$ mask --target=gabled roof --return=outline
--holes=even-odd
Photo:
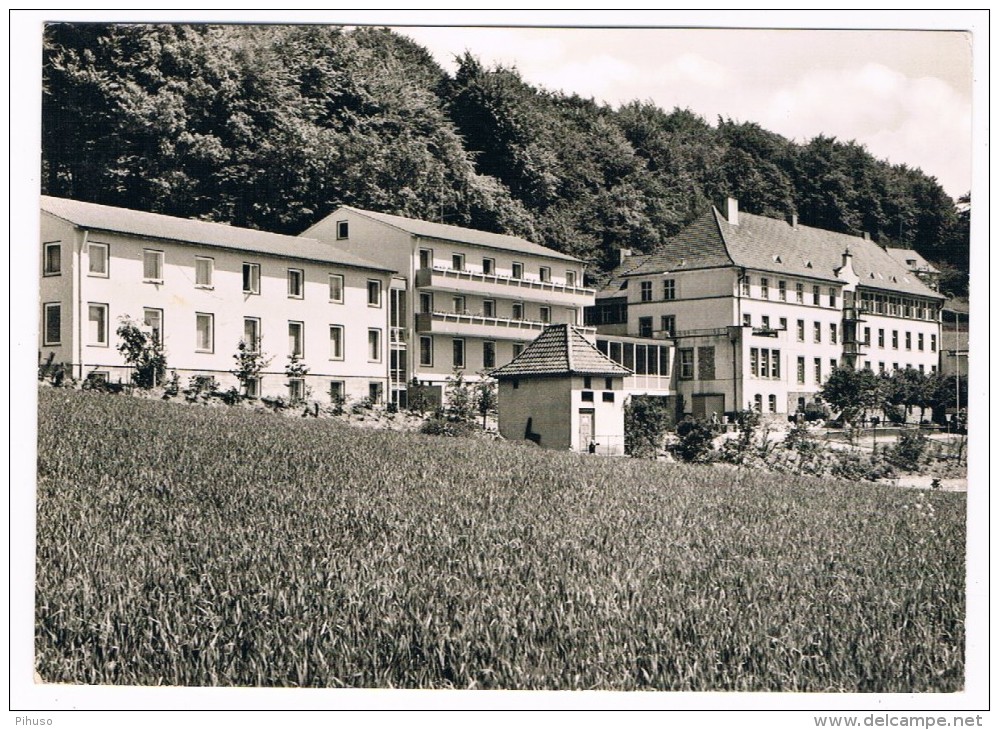
[[[622,278],[715,267],[732,266],[820,280],[840,282],[835,272],[843,265],[843,253],[849,251],[860,286],[943,299],[941,295],[929,288],[902,264],[873,242],[862,237],[800,225],[794,227],[786,221],[740,212],[737,225],[733,225],[715,208],[675,237],[665,242],[659,253],[629,258],[614,271],[611,279],[597,295],[604,298],[618,294]]]
[[[225,224],[187,219],[49,196],[41,196],[41,210],[81,228],[169,240],[221,248],[259,253],[381,271],[393,270],[356,255],[343,252],[317,240],[236,227]]]
[[[939,271],[920,254],[912,249],[893,248],[889,247],[884,251],[900,264],[910,270],[928,273],[939,273]]]
[[[515,236],[494,233],[445,224],[426,221],[360,209],[349,206],[342,206],[341,208],[419,237],[441,239],[491,248],[575,262],[582,260]]]
[[[632,371],[607,358],[574,327],[567,324],[557,324],[548,327],[511,362],[491,372],[491,376],[501,379],[525,377],[548,377],[573,375],[614,376],[621,377],[630,375]]]

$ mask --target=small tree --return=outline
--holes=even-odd
[[[484,431],[487,426],[487,417],[495,413],[498,406],[497,385],[495,380],[482,373],[481,379],[474,385],[474,407],[482,418],[482,427]]]
[[[625,408],[624,420],[625,438],[628,453],[633,457],[650,458],[657,458],[670,427],[671,415],[665,399],[660,397],[635,395],[631,397]]]
[[[445,391],[447,400],[446,411],[448,421],[455,422],[466,422],[474,420],[475,410],[474,396],[470,387],[465,381],[462,370],[455,370],[454,375],[448,379]]]
[[[304,377],[309,373],[309,367],[301,361],[300,357],[297,353],[289,356],[289,361],[285,368],[286,374],[289,380],[289,402],[296,404],[308,399],[309,390],[304,384]],[[302,390],[298,393],[295,392],[294,385],[297,382],[302,382]]]
[[[155,387],[163,381],[167,367],[165,351],[155,334],[143,331],[137,323],[126,315],[120,318],[116,333],[120,339],[117,349],[127,363],[133,367],[132,380],[140,388],[147,389]]]
[[[678,424],[676,430],[679,440],[674,449],[675,453],[683,460],[689,462],[705,462],[709,460],[713,447],[714,432],[708,423],[690,418],[686,418]]]
[[[232,357],[236,362],[236,367],[230,371],[240,383],[244,396],[248,396],[251,384],[259,379],[261,373],[272,362],[272,357],[265,356],[259,347],[254,347],[244,339],[240,339],[237,348],[237,353]]]
[[[745,409],[737,413],[735,417],[738,427],[739,435],[737,439],[728,442],[729,451],[735,463],[742,465],[753,447],[756,430],[761,422],[761,414],[754,409]]]
[[[878,407],[880,398],[880,391],[878,379],[872,371],[867,369],[855,370],[849,367],[836,367],[820,390],[821,398],[840,413],[842,420],[852,423],[868,409]]]

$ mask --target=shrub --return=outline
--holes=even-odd
[[[804,456],[810,456],[820,451],[822,447],[803,424],[795,424],[795,426],[790,430],[785,438],[784,443],[785,448],[796,452]]]
[[[632,457],[656,458],[662,448],[665,437],[668,432],[671,419],[671,414],[665,400],[659,397],[634,395],[625,407],[624,423],[626,450]]]
[[[237,351],[233,358],[236,362],[236,366],[231,372],[240,383],[244,394],[248,393],[251,383],[257,381],[265,368],[269,365],[273,358],[265,355],[259,346],[255,347],[241,338],[237,346]]]
[[[467,422],[473,420],[476,414],[475,399],[472,389],[465,381],[462,370],[456,370],[452,376],[448,378],[446,386],[446,412],[448,420],[455,422]]]
[[[238,389],[234,387],[230,387],[230,388],[219,393],[219,398],[227,405],[237,405],[242,399],[242,395]]]
[[[673,447],[674,454],[683,460],[689,462],[705,462],[710,461],[713,444],[714,432],[708,423],[688,417],[677,425],[676,432],[679,440]]]
[[[192,402],[202,398],[206,399],[217,394],[218,390],[218,384],[214,376],[202,374],[195,374],[190,377],[188,387],[185,391],[185,395],[187,400]]]
[[[180,392],[179,377],[175,370],[171,372],[171,377],[164,383],[164,397],[169,398],[177,396]]]
[[[922,433],[918,431],[908,431],[900,434],[894,445],[885,450],[885,456],[890,463],[897,467],[907,469],[915,469],[924,457],[929,443],[928,438]]]
[[[122,316],[116,333],[120,339],[117,349],[127,363],[135,369],[132,375],[132,381],[139,387],[145,389],[153,388],[163,381],[166,370],[166,355],[159,340],[154,334],[143,331],[136,322],[127,316]]]
[[[473,435],[477,430],[476,426],[470,421],[453,421],[447,418],[433,417],[424,422],[420,428],[420,433],[430,435],[454,437],[467,437]]]

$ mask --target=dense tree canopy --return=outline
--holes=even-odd
[[[608,269],[619,247],[652,252],[702,212],[731,194],[745,211],[777,217],[796,210],[803,224],[852,233],[870,232],[877,242],[913,248],[946,268],[950,290],[963,294],[968,268],[968,213],[960,213],[935,180],[918,170],[874,159],[863,146],[822,136],[800,145],[751,123],[719,119],[715,127],[687,109],[663,110],[648,102],[633,102],[616,109],[576,96],[533,88],[512,67],[487,68],[466,52],[452,78],[417,44],[386,29],[316,26],[227,26],[52,24],[45,29],[43,79],[43,193],[296,234],[341,203],[525,236]]]

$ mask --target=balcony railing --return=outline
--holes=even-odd
[[[843,342],[843,355],[849,355],[856,356],[864,354],[863,348],[865,345],[862,341]]]
[[[436,287],[458,291],[501,291],[505,296],[535,298],[539,295],[556,295],[557,299],[567,301],[577,297],[593,299],[595,295],[595,289],[552,282],[511,277],[468,271],[436,267],[418,269],[416,273],[416,288]]]
[[[418,333],[467,334],[471,336],[494,337],[510,339],[532,339],[551,323],[542,321],[496,317],[490,317],[478,314],[435,311],[428,313],[419,313],[416,317],[416,328]],[[594,327],[576,326],[577,330],[584,334],[595,335],[596,331]]]
[[[858,306],[848,306],[843,308],[843,320],[850,322],[861,322],[865,321],[863,317],[864,310]]]

